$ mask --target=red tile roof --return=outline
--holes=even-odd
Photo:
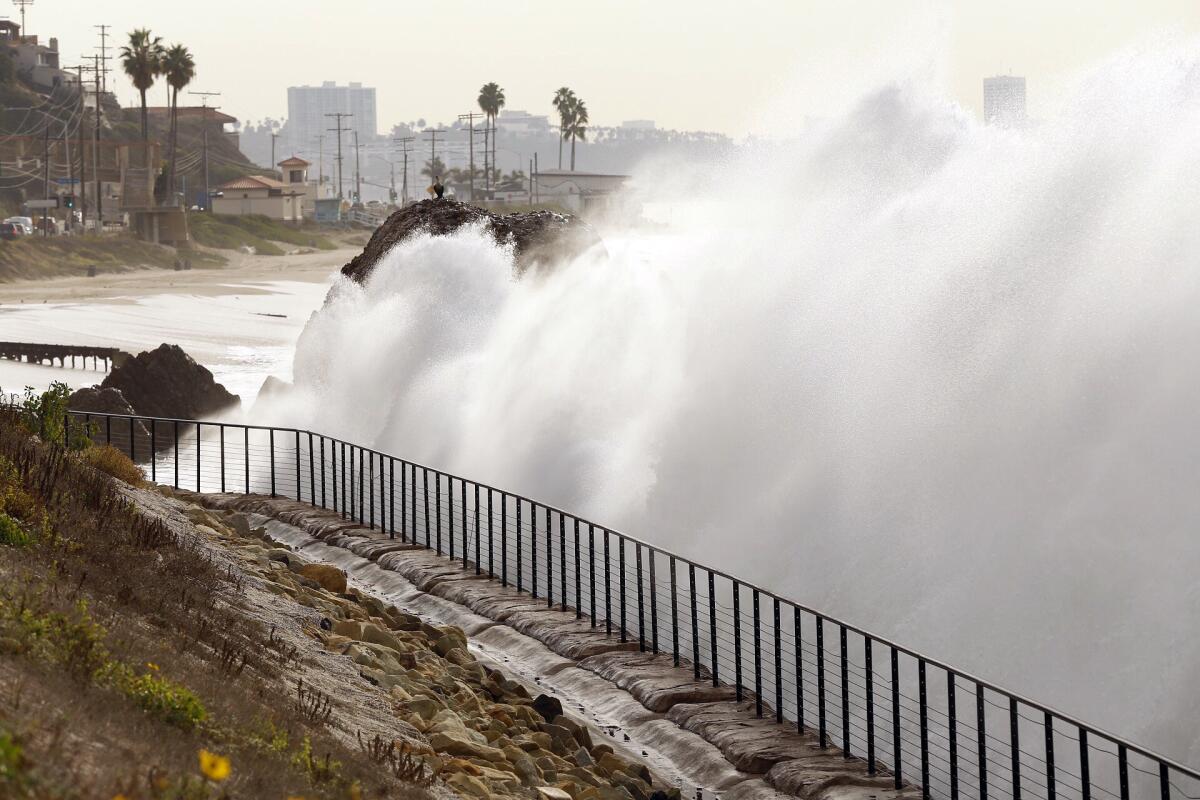
[[[253,175],[237,178],[217,187],[220,190],[263,189],[286,189],[286,185],[271,178],[259,175]]]
[[[293,155],[292,157],[278,163],[278,166],[282,167],[303,166],[308,166],[312,163]]]

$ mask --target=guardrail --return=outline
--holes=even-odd
[[[822,747],[837,746],[845,758],[865,759],[871,773],[893,774],[895,785],[918,784],[927,798],[1162,798],[1200,798],[1200,773],[1136,744],[918,652],[727,574],[536,500],[311,431],[202,421],[70,412],[70,427],[118,448],[143,465],[152,481],[203,492],[259,493],[287,497],[336,512],[391,537],[424,545],[471,570],[567,611],[624,642],[637,640],[640,650],[671,654],[675,665],[690,667],[696,680],[735,686],[737,700],[753,703],[754,713],[817,735]]]

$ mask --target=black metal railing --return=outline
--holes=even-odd
[[[475,572],[538,598],[641,650],[670,655],[675,665],[692,669],[695,679],[732,687],[738,701],[752,702],[754,713],[817,735],[822,746],[836,745],[846,759],[862,759],[870,773],[892,775],[895,785],[920,785],[926,798],[1162,798],[1200,798],[1200,772],[963,671],[725,573],[540,502],[423,465],[309,431],[211,422],[71,412],[71,424],[126,452],[156,482],[202,492],[258,493],[287,497],[333,511],[394,538],[423,545]]]

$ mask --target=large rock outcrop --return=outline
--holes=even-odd
[[[100,385],[100,389],[117,389],[138,415],[184,419],[196,419],[213,414],[239,402],[239,397],[231,393],[215,380],[211,371],[199,364],[177,345],[162,344],[154,350],[140,353],[112,371]]]
[[[375,267],[394,246],[418,234],[447,235],[466,225],[483,222],[498,243],[513,243],[518,268],[523,271],[538,263],[547,263],[579,254],[602,242],[588,225],[575,217],[544,210],[501,215],[470,205],[447,199],[422,201],[394,212],[374,233],[363,251],[342,268],[343,274],[361,283],[365,281]]]

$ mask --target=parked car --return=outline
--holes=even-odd
[[[20,223],[10,222],[6,222],[0,223],[0,240],[11,241],[22,237],[26,235],[24,228]]]
[[[13,216],[4,220],[5,223],[15,223],[21,225],[25,235],[32,235],[35,231],[34,222],[32,218],[27,216]]]

